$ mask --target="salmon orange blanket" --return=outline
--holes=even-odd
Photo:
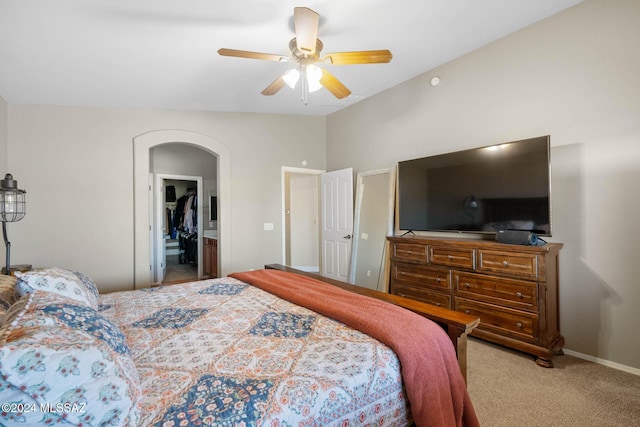
[[[457,362],[454,348],[448,336],[437,324],[419,315],[394,305],[369,297],[352,293],[310,277],[276,270],[258,270],[248,272],[234,273],[230,276],[258,287],[277,296],[341,322],[379,340],[391,348],[397,355],[400,361],[402,375],[413,418],[418,427],[435,426],[480,426],[478,421]]]

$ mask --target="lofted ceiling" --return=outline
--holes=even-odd
[[[305,2],[273,0],[0,0],[0,95],[10,104],[34,104],[296,114],[328,115],[358,101],[385,90],[580,2],[575,0],[309,0]],[[321,14],[318,35],[324,44],[323,53],[362,50],[389,49],[394,56],[389,64],[344,65],[323,65],[351,90],[352,95],[339,101],[325,89],[310,94],[307,106],[300,101],[300,90],[286,87],[273,96],[264,96],[259,93],[292,65],[287,63],[221,56],[216,53],[220,47],[286,55],[290,54],[288,43],[294,37],[293,10],[294,6],[305,6]]]

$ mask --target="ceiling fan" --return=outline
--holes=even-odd
[[[295,61],[298,66],[289,70],[279,77],[263,90],[262,94],[268,96],[276,94],[286,84],[293,89],[301,79],[302,101],[307,104],[309,92],[313,92],[323,87],[330,91],[336,98],[341,99],[350,95],[351,91],[331,73],[324,68],[318,67],[315,63],[322,63],[336,65],[387,63],[393,58],[390,50],[376,50],[343,52],[331,53],[321,56],[323,44],[317,36],[319,20],[319,14],[307,7],[294,7],[294,16],[295,37],[289,42],[290,56],[223,48],[218,50],[219,55],[282,62]]]

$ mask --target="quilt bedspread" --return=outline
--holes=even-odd
[[[140,426],[214,425],[219,426],[287,426],[374,425],[403,426],[410,423],[410,410],[404,394],[397,355],[385,345],[356,330],[233,278],[222,278],[143,290],[116,293],[99,296],[100,311],[123,331],[137,368],[143,394]]]

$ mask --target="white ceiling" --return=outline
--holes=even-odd
[[[562,10],[577,4],[582,0],[312,0],[306,2],[272,0],[0,0],[0,94],[8,103],[247,112],[327,115],[361,99],[369,97]],[[338,103],[326,89],[312,93],[306,106],[301,102],[299,91],[286,87],[272,97],[263,96],[259,93],[292,64],[219,56],[216,52],[220,47],[289,55],[288,42],[293,36],[293,6],[306,6],[321,14],[319,37],[324,43],[323,53],[359,50],[390,49],[394,57],[389,64],[325,66],[352,91],[352,96]]]

